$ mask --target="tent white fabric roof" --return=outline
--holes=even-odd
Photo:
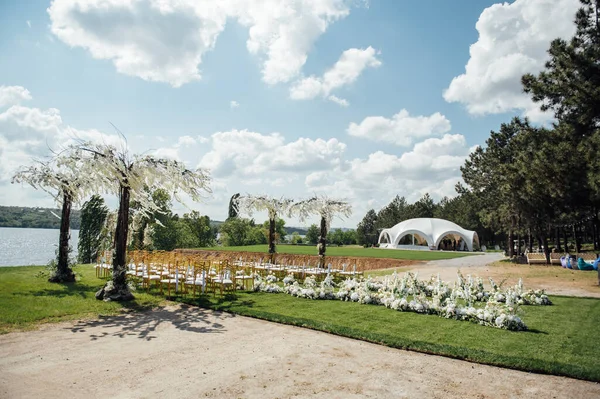
[[[417,218],[404,221],[390,228],[384,230],[380,233],[379,242],[381,244],[383,239],[394,246],[397,246],[402,238],[407,235],[417,235],[427,242],[428,246],[433,249],[437,249],[442,239],[447,236],[450,236],[457,240],[461,238],[464,240],[469,251],[473,251],[473,247],[474,243],[479,244],[479,240],[476,232],[464,229],[458,225],[447,220],[435,218]]]

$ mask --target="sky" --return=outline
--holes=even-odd
[[[374,0],[29,0],[25,2],[0,0],[0,206],[53,206],[50,195],[10,182],[15,171],[79,139],[118,143],[117,128],[125,135],[130,151],[183,161],[189,167],[210,171],[212,193],[200,204],[184,198],[185,205],[173,204],[177,213],[195,210],[224,221],[232,194],[263,194],[299,200],[316,194],[347,200],[353,207],[352,217],[332,221],[333,226],[354,228],[370,208],[378,211],[399,194],[412,203],[428,192],[435,200],[456,195],[454,187],[461,179],[460,167],[477,146],[483,146],[490,133],[515,116],[525,116],[538,125],[552,122],[552,116],[543,112],[521,91],[520,76],[542,71],[551,39],[572,37],[578,0],[519,0],[501,3],[486,0],[434,1]],[[304,223],[288,219],[287,225],[300,226],[318,222],[317,217]],[[106,197],[109,206],[117,206],[114,198]],[[266,220],[266,215],[254,214],[256,221]]]

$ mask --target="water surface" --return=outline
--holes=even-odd
[[[59,229],[13,228],[0,228],[0,266],[46,265],[51,260],[55,258],[59,240]],[[70,244],[73,248],[72,256],[76,256],[77,244],[79,230],[71,230],[71,235]]]

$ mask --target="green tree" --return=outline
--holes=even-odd
[[[201,246],[200,241],[198,237],[194,232],[189,223],[182,219],[178,219],[173,222],[175,232],[176,240],[175,248],[197,248]]]
[[[153,226],[153,239],[154,249],[159,250],[171,251],[177,247],[179,229],[178,231],[177,221],[171,210],[172,204],[170,195],[164,189],[157,189],[152,194],[152,200],[156,207],[150,221]]]
[[[306,236],[306,241],[310,244],[315,244],[318,242],[319,236],[319,229],[317,225],[315,224],[311,224],[307,231]]]
[[[372,245],[377,243],[378,238],[376,222],[377,224],[377,215],[374,209],[370,209],[362,220],[358,225],[356,231],[356,236],[358,244],[363,245]]]
[[[93,195],[83,206],[81,210],[81,225],[79,233],[78,246],[78,262],[86,264],[94,262],[97,258],[100,249],[101,234],[109,209],[105,206],[104,199],[98,195]]]
[[[188,214],[184,214],[182,221],[188,224],[190,228],[192,233],[197,237],[199,247],[207,247],[215,245],[216,233],[216,229],[211,226],[210,219],[208,216],[201,216],[198,211],[193,211]]]
[[[431,218],[434,216],[436,205],[430,195],[427,192],[425,195],[412,205],[412,213],[411,218]]]
[[[303,243],[303,240],[299,233],[296,231],[294,231],[293,233],[292,231],[290,243],[294,245],[301,244]]]
[[[575,19],[576,33],[569,41],[558,39],[553,40],[548,51],[550,58],[545,65],[545,69],[536,76],[529,74],[523,76],[522,81],[525,92],[531,93],[533,101],[540,103],[542,111],[552,110],[559,121],[569,123],[575,130],[577,135],[584,137],[596,132],[600,126],[600,58],[600,28],[599,17],[600,0],[580,0],[582,7],[577,11]]]
[[[264,238],[264,233],[262,233],[262,226],[258,231],[253,227],[256,227],[253,221],[243,218],[235,217],[237,218],[231,218],[225,221],[220,227],[221,240],[224,246],[240,246],[247,245],[248,242],[253,242],[259,239],[256,237],[261,234]],[[253,237],[250,237],[251,233]]]
[[[266,229],[261,225],[254,225],[249,228],[248,233],[244,242],[244,245],[261,245],[268,244],[268,229]]]
[[[470,154],[469,158],[461,169],[463,179],[475,195],[482,200],[482,210],[480,215],[484,224],[496,230],[508,231],[508,241],[509,255],[512,256],[513,242],[513,234],[518,226],[517,224],[519,213],[517,207],[517,196],[521,186],[517,178],[515,159],[518,148],[514,139],[521,129],[522,121],[516,118],[509,124],[502,124],[499,132],[492,131],[485,147],[479,147]]]
[[[344,231],[343,236],[343,244],[346,245],[353,245],[357,243],[357,235],[356,230],[352,229]]]
[[[376,230],[392,227],[405,220],[412,218],[412,210],[411,205],[409,205],[404,197],[396,196],[392,201],[378,212],[375,225]]]
[[[344,245],[344,233],[341,229],[337,228],[331,235],[331,237],[328,236],[328,242],[332,244],[337,245],[339,246]]]

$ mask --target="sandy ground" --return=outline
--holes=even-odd
[[[424,262],[399,269],[401,273],[407,271],[418,272],[421,279],[426,279],[439,273],[442,280],[447,281],[455,281],[459,269],[464,276],[471,275],[483,278],[488,285],[488,277],[493,278],[498,284],[506,278],[505,286],[515,285],[519,278],[523,278],[524,286],[529,289],[545,289],[547,293],[558,295],[593,297],[600,298],[600,286],[598,286],[597,271],[577,271],[565,269],[557,265],[534,265],[503,263],[496,263],[505,257],[499,253],[487,253],[488,254],[453,259]]]
[[[564,398],[600,398],[600,384],[553,376],[539,375],[394,349],[304,329],[194,308],[169,307],[151,312],[104,318],[100,320],[44,325],[40,331],[12,333],[0,337],[0,398],[58,397],[87,398],[150,398],[161,397],[197,398],[201,397],[224,398]]]

